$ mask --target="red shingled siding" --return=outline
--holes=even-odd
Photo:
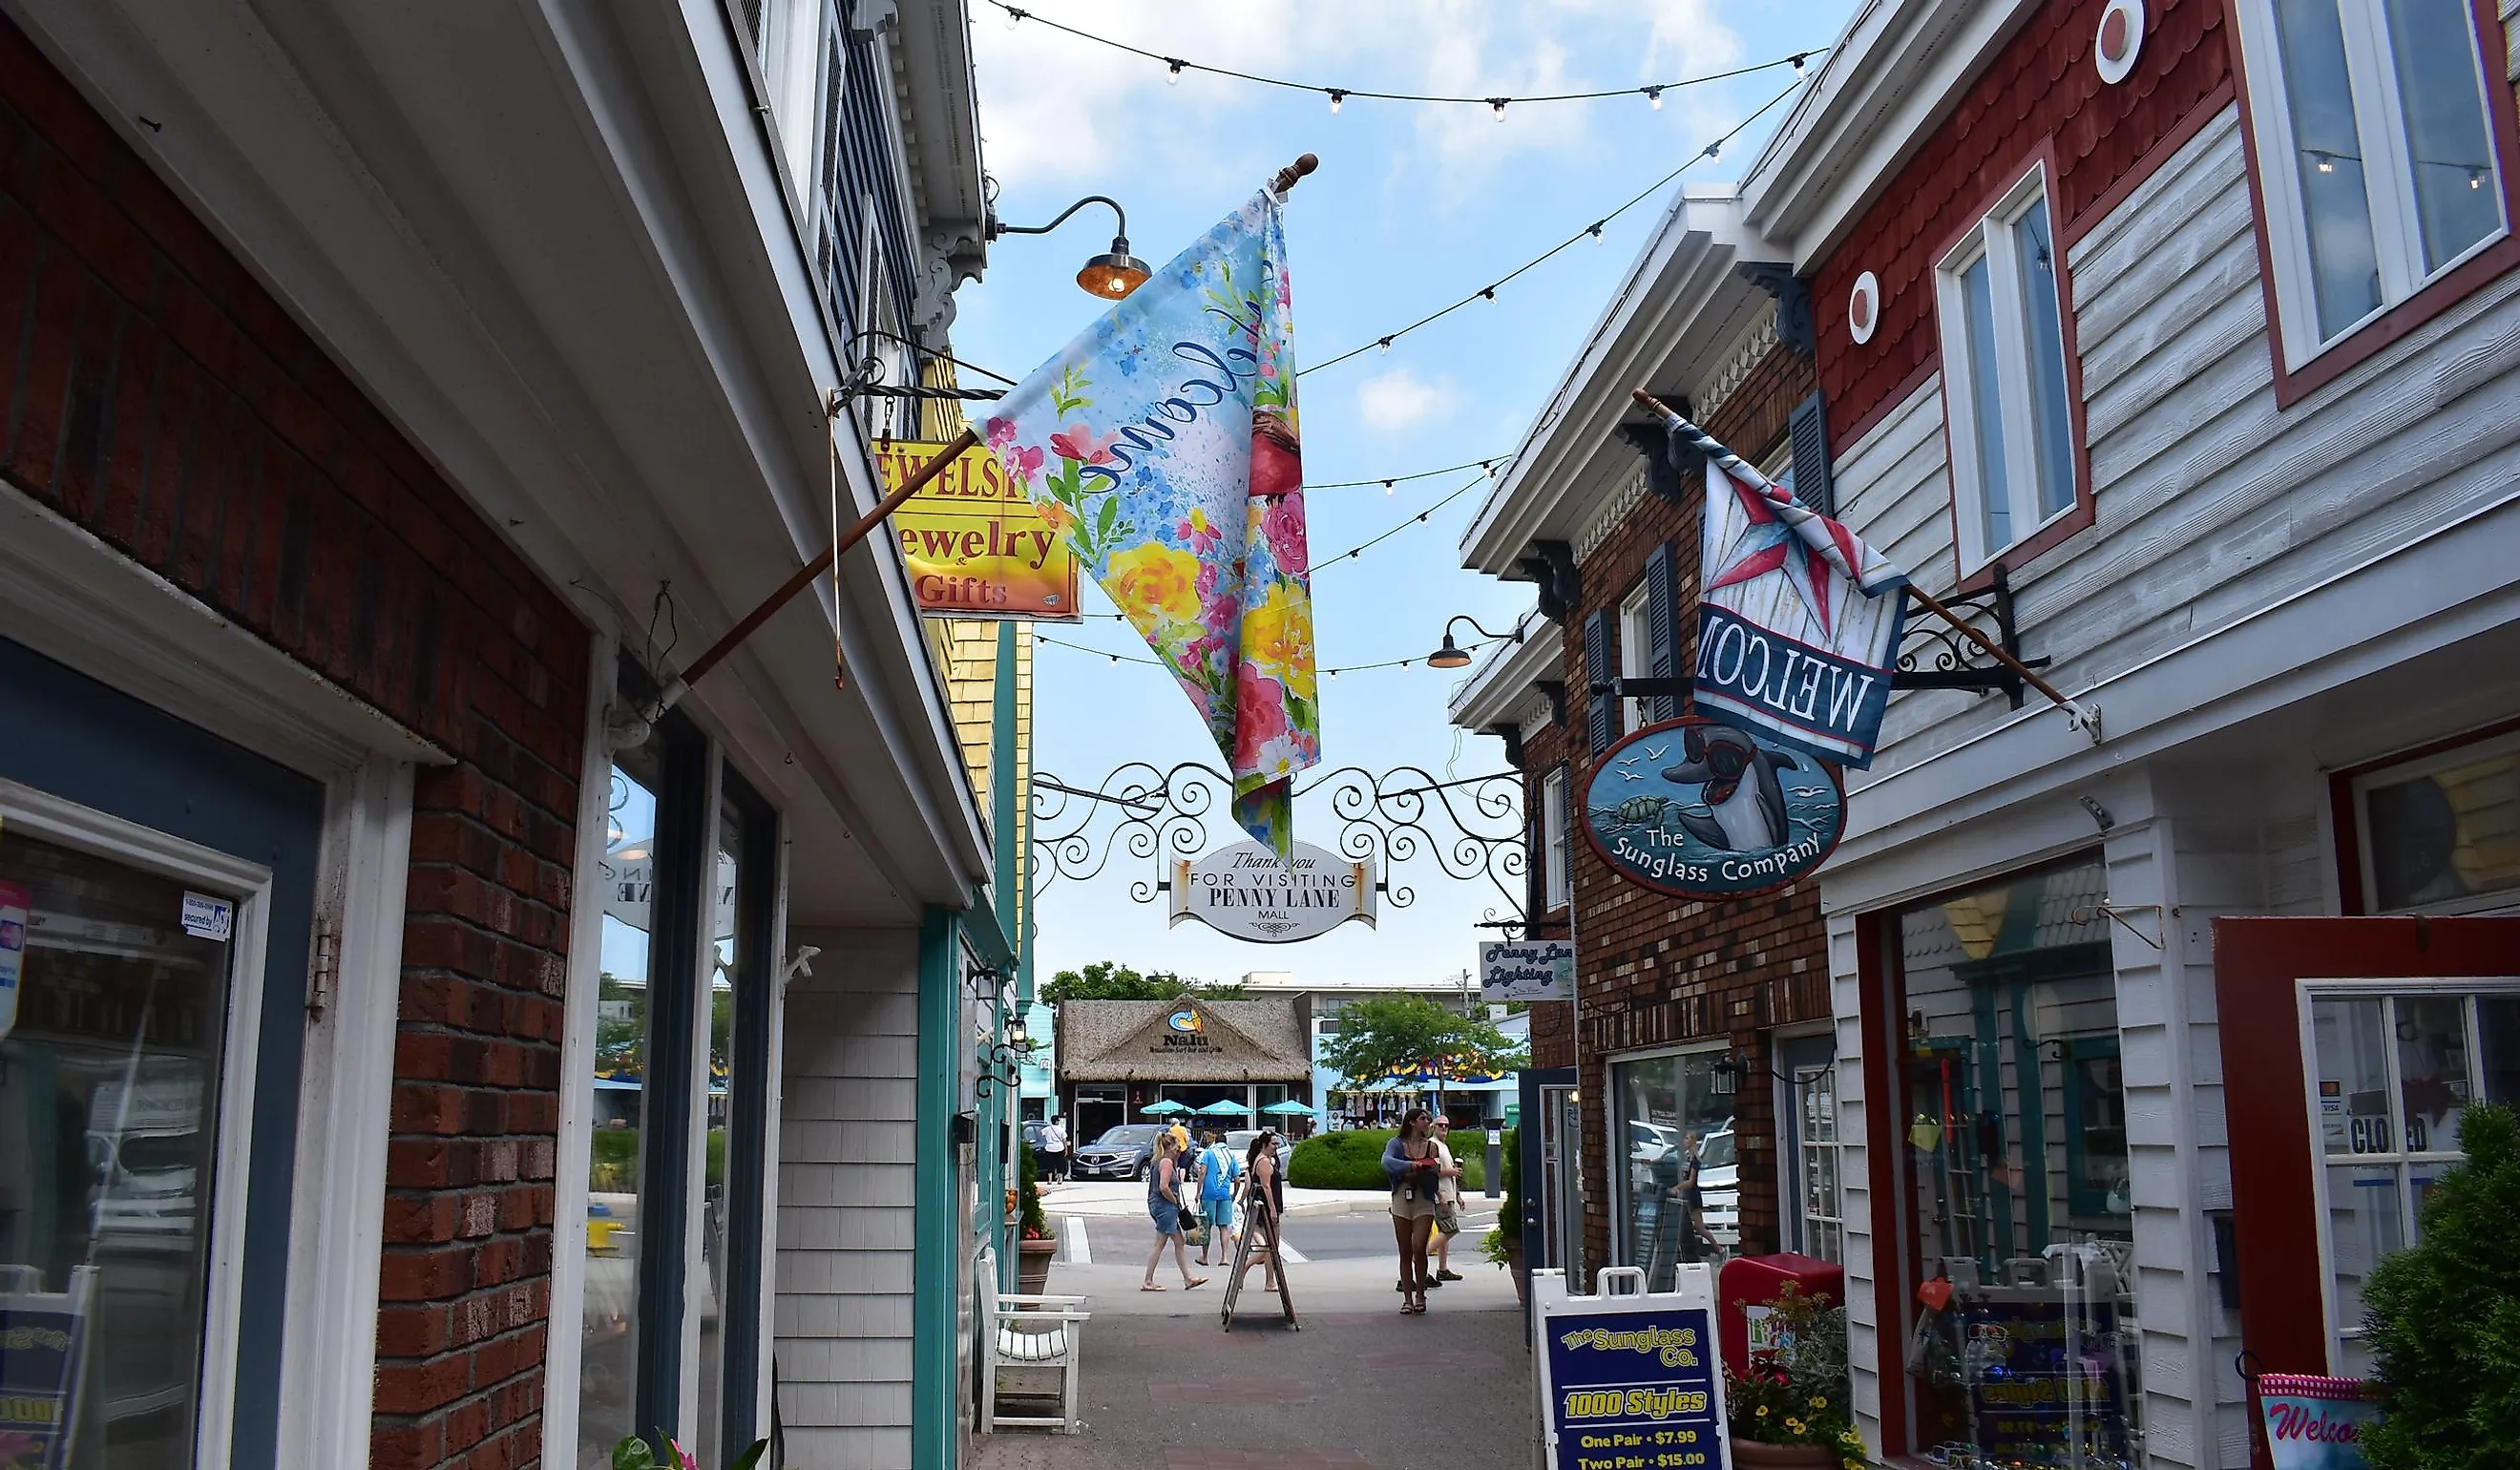
[[[417,775],[386,1197],[338,1206],[384,1212],[374,1465],[505,1470],[538,1461],[566,931],[589,641],[586,629],[14,26],[0,20],[0,340],[18,344],[0,363],[0,472],[19,488],[459,758]]]
[[[1768,1058],[1764,1028],[1829,1016],[1824,928],[1813,880],[1759,898],[1720,903],[1687,902],[1665,897],[1616,876],[1580,834],[1572,845],[1580,1003],[1587,1260],[1596,1265],[1608,1261],[1611,1161],[1605,1146],[1605,1053],[1729,1037],[1756,1069]],[[1580,628],[1591,613],[1615,606],[1636,585],[1655,545],[1678,542],[1678,667],[1693,665],[1702,480],[1675,506],[1646,496],[1583,562],[1581,605],[1567,616],[1564,666],[1572,725],[1563,735],[1573,804],[1592,762],[1580,716],[1585,682]],[[1775,347],[1708,419],[1708,431],[1756,462],[1782,444],[1792,407],[1813,390],[1811,365],[1785,348]],[[1747,1083],[1735,1102],[1743,1251],[1774,1251],[1779,1238],[1776,1127],[1769,1090]],[[1536,804],[1541,764],[1533,761],[1530,792]]]
[[[1847,237],[1812,273],[1819,380],[1826,396],[1830,445],[1842,451],[1908,395],[1940,359],[1932,274],[1936,253],[2020,173],[2042,139],[2053,136],[2058,166],[2050,204],[2060,243],[2071,244],[2169,153],[2161,144],[2178,140],[2228,101],[2232,77],[2224,0],[2149,0],[2145,37],[2132,74],[2115,87],[2101,82],[2092,54],[2104,0],[2066,0],[2038,7],[1896,176],[1881,182],[1874,201]],[[1856,279],[1868,269],[1880,283],[1880,322],[1869,343],[1855,344],[1845,306]]]

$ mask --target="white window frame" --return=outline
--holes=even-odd
[[[1621,601],[1616,611],[1618,673],[1624,679],[1645,679],[1651,677],[1652,634],[1650,623],[1650,588],[1642,580]],[[1647,723],[1645,698],[1630,695],[1620,700],[1622,733],[1633,733]]]
[[[1571,873],[1570,822],[1566,769],[1561,765],[1549,770],[1542,779],[1543,852],[1542,856],[1543,909],[1551,913],[1571,905]]]
[[[2080,454],[2070,455],[2075,482],[2063,507],[2044,514],[2038,505],[2040,463],[2027,309],[2021,287],[2020,261],[2013,229],[2034,203],[2050,198],[2044,160],[2032,163],[1997,202],[1938,262],[1935,275],[1946,422],[1950,440],[1950,472],[1961,572],[1965,577],[2075,511],[2083,492]],[[1973,361],[1961,274],[1982,257],[1987,258],[1996,345],[1999,411],[2002,418],[2010,539],[2002,545],[1987,545],[1983,510],[1986,491],[1979,473],[1979,428],[1975,416],[1977,375],[1991,368]],[[2063,296],[2063,247],[2055,243],[2056,215],[2050,203],[2048,226],[2058,286],[2059,356],[2066,356],[2060,332],[2072,304]],[[2073,413],[2069,373],[2068,435]]]
[[[2378,880],[2366,797],[2372,789],[2462,767],[2497,755],[2520,749],[2520,730],[2498,736],[2487,737],[2433,754],[2367,771],[2354,777],[2350,783],[2358,850],[2355,854],[2367,913],[2378,913],[2460,914],[2520,910],[2520,887],[2502,888],[2430,904],[2391,910],[2377,909]]]
[[[2402,1241],[2411,1244],[2417,1239],[2412,1189],[2406,1182],[2408,1168],[2426,1165],[2447,1168],[2466,1158],[2464,1150],[2447,1149],[2329,1155],[2324,1150],[2314,1002],[2320,1000],[2393,1000],[2446,995],[2463,997],[2467,1053],[2471,1068],[2482,1067],[2479,997],[2520,995],[2520,978],[2478,977],[2428,981],[2419,979],[2306,980],[2297,983],[2298,1022],[2319,1251],[2321,1307],[2328,1362],[2341,1365],[2345,1342],[2362,1337],[2360,1324],[2340,1321],[2329,1186],[2330,1167],[2397,1168],[2402,1184],[2397,1191]],[[2394,1122],[2405,1104],[2398,1047],[2394,1041],[2383,1048],[2384,1084]],[[2404,1144],[2403,1130],[2393,1141]],[[2394,1007],[2383,1013],[2394,1018]]]
[[[2294,373],[2510,234],[2496,115],[2487,80],[2499,86],[2502,69],[2488,67],[2474,24],[2467,29],[2487,130],[2489,179],[2503,224],[2428,275],[2422,268],[2423,250],[2402,109],[2384,25],[2371,0],[2340,0],[2340,17],[2365,180],[2381,284],[2379,307],[2325,338],[2319,333],[2309,237],[2294,160],[2295,136],[2284,85],[2273,0],[2239,0],[2242,80],[2248,90],[2267,237],[2272,265],[2282,362]]]

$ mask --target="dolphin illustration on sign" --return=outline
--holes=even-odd
[[[1583,793],[1584,829],[1590,842],[1622,876],[1661,892],[1688,898],[1741,897],[1786,886],[1818,868],[1834,847],[1845,826],[1845,798],[1833,771],[1823,763],[1740,728],[1692,717],[1648,726],[1608,748],[1595,763]],[[1681,759],[1665,765],[1676,744]]]

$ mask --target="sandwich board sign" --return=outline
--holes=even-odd
[[[1597,1274],[1597,1295],[1568,1295],[1562,1270],[1533,1270],[1530,1294],[1546,1464],[1550,1470],[1725,1470],[1729,1463],[1712,1267],[1683,1263],[1671,1292],[1646,1293],[1643,1271],[1635,1268],[1606,1268]]]

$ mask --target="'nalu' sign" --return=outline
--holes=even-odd
[[[1233,937],[1260,943],[1291,943],[1320,936],[1351,918],[1375,925],[1375,886],[1371,863],[1346,861],[1318,846],[1297,842],[1282,863],[1267,844],[1251,840],[1208,854],[1195,861],[1176,860],[1170,883],[1172,925],[1193,917]]]
[[[1589,840],[1618,873],[1651,889],[1685,898],[1736,898],[1786,886],[1815,869],[1835,847],[1846,822],[1843,792],[1833,769],[1809,753],[1790,750],[1745,730],[1698,718],[1685,718],[1646,727],[1606,749],[1595,763],[1583,793],[1583,826]]]

